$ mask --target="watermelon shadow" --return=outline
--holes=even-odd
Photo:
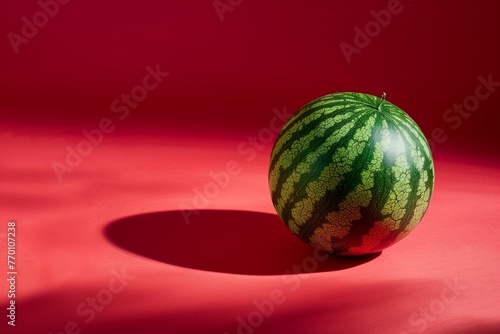
[[[172,265],[206,271],[250,275],[268,275],[295,274],[310,272],[324,272],[348,269],[370,261],[378,257],[381,253],[357,257],[341,257],[318,255],[311,246],[304,243],[289,231],[277,215],[258,212],[222,210],[202,210],[183,213],[190,216],[190,222],[186,224],[182,211],[155,212],[126,217],[110,223],[105,229],[104,233],[111,242],[123,249],[142,256]]]

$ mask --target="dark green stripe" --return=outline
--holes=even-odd
[[[361,116],[343,138],[332,146],[326,153],[319,157],[318,156],[317,168],[308,173],[304,173],[299,180],[296,187],[296,191],[285,205],[282,211],[285,216],[288,212],[288,208],[293,202],[293,204],[305,197],[305,190],[309,182],[318,178],[323,170],[332,160],[335,153],[340,147],[345,146],[352,140],[352,137],[359,129],[358,125],[362,123],[372,115],[366,114]],[[285,182],[291,173],[293,173],[294,169],[307,155],[312,149],[308,149],[294,159],[294,163],[288,170],[281,173],[277,185],[281,184]],[[338,127],[332,127],[325,134],[325,136],[318,138],[318,143],[314,144],[319,145],[329,138],[331,134],[339,129]],[[276,205],[281,196],[281,192],[277,191],[273,195],[273,201]],[[352,122],[352,119],[347,119],[348,122]]]
[[[301,121],[319,111],[323,111],[323,110],[335,107],[341,107],[346,105],[345,100],[332,100],[331,102],[320,105],[316,103],[308,105],[300,109],[285,125],[282,129],[280,133],[280,137],[284,135],[290,131],[295,126]],[[317,117],[321,117],[319,113]],[[324,100],[320,102],[325,102]]]
[[[416,165],[412,155],[412,149],[410,144],[405,136],[401,135],[402,140],[405,144],[406,152],[406,156],[408,160],[409,169],[410,173],[410,184],[411,188],[410,192],[408,196],[408,201],[406,205],[406,210],[403,216],[400,220],[399,229],[405,228],[410,222],[413,217],[418,199],[417,193],[418,185],[421,176],[419,170],[415,167]],[[392,124],[399,132],[406,131],[399,129],[401,126],[401,122],[395,122],[390,118],[386,118],[388,124]],[[415,149],[419,149],[415,140]]]
[[[362,218],[353,222],[349,234],[345,237],[335,242],[345,245],[345,251],[352,247],[358,247],[363,246],[363,236],[369,235],[371,230],[377,221],[382,221],[391,217],[392,213],[382,214],[382,212],[387,205],[391,191],[397,180],[395,173],[392,169],[395,165],[396,159],[389,159],[385,153],[382,162],[382,170],[374,173],[374,186],[372,190],[372,198],[369,204],[366,208],[361,208],[361,212]],[[394,132],[398,132],[398,129],[388,122],[387,123],[389,133],[392,137]],[[382,240],[380,244],[385,244],[392,234]],[[405,151],[405,155],[411,154],[408,147]],[[381,134],[379,138],[374,139],[380,143],[382,139]],[[412,185],[411,180],[411,173],[410,176],[410,186]],[[380,134],[383,130],[380,127]]]
[[[282,147],[275,155],[270,164],[269,172],[271,172],[280,158],[283,153],[293,145],[296,141],[308,136],[312,132],[316,130],[322,123],[323,125],[326,118],[333,117],[330,115],[324,115],[326,116],[321,116],[304,127],[300,130],[296,131],[293,135]],[[336,130],[349,123],[352,122],[355,117],[354,115],[352,118],[348,118],[335,124],[330,127],[331,131],[330,131],[321,138],[327,137]],[[335,117],[344,115],[345,113],[352,112],[352,110],[343,110],[338,113],[335,113]],[[305,154],[307,154],[312,150],[308,148],[305,148],[301,151]],[[292,167],[296,165],[295,163],[292,163]]]
[[[390,108],[388,108],[390,112],[386,114],[387,118],[391,120],[400,127],[405,129],[405,131],[410,137],[414,137],[413,131],[415,131],[423,142],[427,143],[426,147],[422,147],[420,140],[415,140],[415,144],[421,147],[420,148],[422,153],[430,152],[430,147],[428,146],[427,140],[423,133],[416,123],[407,114],[403,112],[395,106],[391,105],[390,104]],[[423,154],[427,157],[429,154]],[[398,130],[401,132],[401,129]]]
[[[298,112],[295,113],[282,129],[280,133],[280,137],[289,131],[296,124],[304,118],[315,112],[319,110],[352,103],[356,105],[361,106],[360,101],[353,98],[352,100],[348,99],[349,96],[335,94],[333,95],[327,95],[311,102],[308,104],[300,108]],[[317,106],[318,103],[327,101],[331,99],[331,103]]]
[[[309,240],[314,233],[314,231],[324,223],[326,215],[330,212],[339,210],[339,205],[345,200],[349,193],[353,191],[357,185],[361,184],[362,180],[361,175],[362,171],[366,170],[368,163],[374,158],[376,139],[372,137],[380,135],[372,131],[372,135],[365,146],[362,153],[354,160],[351,170],[346,174],[344,176],[343,180],[338,184],[336,188],[332,190],[328,190],[322,200],[319,201],[313,211],[313,215],[308,224],[302,224],[299,236],[304,240]],[[375,120],[374,129],[381,124],[381,118],[379,113]]]
[[[333,162],[333,158],[336,154],[337,150],[343,147],[347,147],[350,141],[352,141],[355,134],[365,123],[372,115],[372,113],[365,113],[354,125],[343,138],[332,146],[331,149],[321,156],[320,161],[317,168],[310,173],[302,175],[296,188],[296,192],[292,196],[290,201],[286,204],[283,213],[283,219],[287,221],[292,217],[287,216],[291,214],[291,210],[297,203],[299,201],[307,197],[306,189],[311,180],[317,180],[323,169]],[[321,209],[321,205],[324,204],[325,200],[319,200],[316,204],[312,212],[313,216],[309,221],[317,221],[315,217]],[[327,197],[330,191],[326,190],[326,196]],[[355,158],[353,165],[357,163]],[[302,229],[304,225],[299,228]]]

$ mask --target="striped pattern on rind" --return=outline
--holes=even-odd
[[[279,215],[291,231],[307,242],[331,253],[350,255],[373,253],[385,248],[396,242],[409,233],[419,222],[427,209],[432,194],[434,179],[433,163],[429,146],[421,131],[413,120],[396,106],[375,96],[357,93],[340,93],[324,96],[304,106],[285,124],[278,137],[272,152],[269,173],[269,179],[272,201]]]

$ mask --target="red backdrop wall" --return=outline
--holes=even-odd
[[[267,124],[273,108],[286,106],[291,112],[318,96],[339,91],[357,91],[380,95],[385,90],[388,100],[398,105],[415,119],[430,139],[435,128],[442,128],[447,137],[438,150],[458,149],[462,152],[492,152],[499,144],[497,129],[499,92],[481,102],[468,118],[443,120],[444,111],[474,94],[480,75],[500,83],[500,27],[498,23],[499,1],[350,1],[234,1],[216,9],[213,1],[140,1],[107,2],[91,1],[72,1],[51,9],[55,14],[44,23],[43,17],[32,17],[43,8],[35,1],[5,2],[1,5],[0,29],[5,37],[1,39],[0,69],[0,101],[3,125],[5,121],[40,126],[83,119],[94,123],[109,112],[111,102],[141,82],[147,66],[157,66],[171,75],[136,108],[129,122],[149,121],[166,133],[173,127],[190,133],[201,123],[205,129],[250,127],[259,128]],[[24,17],[40,25],[32,38],[20,39],[8,36],[9,32],[23,37]],[[344,42],[357,49],[347,60],[340,45]],[[360,36],[356,45],[356,27],[368,33],[368,40]],[[388,19],[381,12],[389,9],[393,12]],[[377,15],[382,24],[372,25]]]

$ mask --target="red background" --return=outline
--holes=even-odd
[[[9,333],[59,333],[69,321],[75,321],[84,332],[97,333],[141,331],[183,333],[236,333],[239,316],[246,319],[255,309],[253,302],[268,299],[273,288],[284,291],[286,300],[253,331],[257,333],[389,333],[416,332],[424,327],[408,323],[413,313],[434,303],[448,282],[456,279],[467,288],[432,319],[426,319],[426,333],[497,333],[500,327],[498,279],[498,206],[500,191],[498,118],[499,87],[456,129],[442,119],[445,111],[475,93],[479,75],[500,82],[500,4],[496,1],[401,1],[401,10],[348,64],[339,46],[342,41],[354,45],[355,27],[364,28],[373,18],[371,12],[387,9],[388,1],[242,1],[220,19],[211,1],[72,1],[59,7],[59,12],[15,53],[7,34],[21,34],[24,15],[31,21],[40,6],[36,1],[4,2],[0,5],[0,167],[0,218],[5,224],[10,218],[18,222],[18,323]],[[435,128],[442,128],[448,139],[435,147],[436,185],[434,197],[421,225],[408,238],[374,258],[351,260],[333,259],[320,263],[315,273],[295,275],[301,285],[293,292],[280,275],[313,254],[292,236],[274,214],[267,188],[267,166],[271,143],[263,143],[252,159],[238,151],[238,146],[270,125],[274,108],[291,112],[318,96],[339,91],[356,91],[379,95],[385,91],[388,99],[410,114],[430,139]],[[102,118],[110,118],[116,127],[76,168],[59,182],[51,166],[54,161],[65,163],[67,144],[74,148],[85,138],[81,131],[97,128]],[[111,111],[111,103],[143,81],[147,65],[171,73],[123,122]],[[107,287],[113,271],[124,268],[135,278],[88,324],[75,312],[78,305]],[[204,208],[187,226],[178,209],[193,205],[196,192],[211,182],[210,172],[220,172],[234,159],[241,170]],[[7,304],[5,280],[1,286],[2,306]]]

